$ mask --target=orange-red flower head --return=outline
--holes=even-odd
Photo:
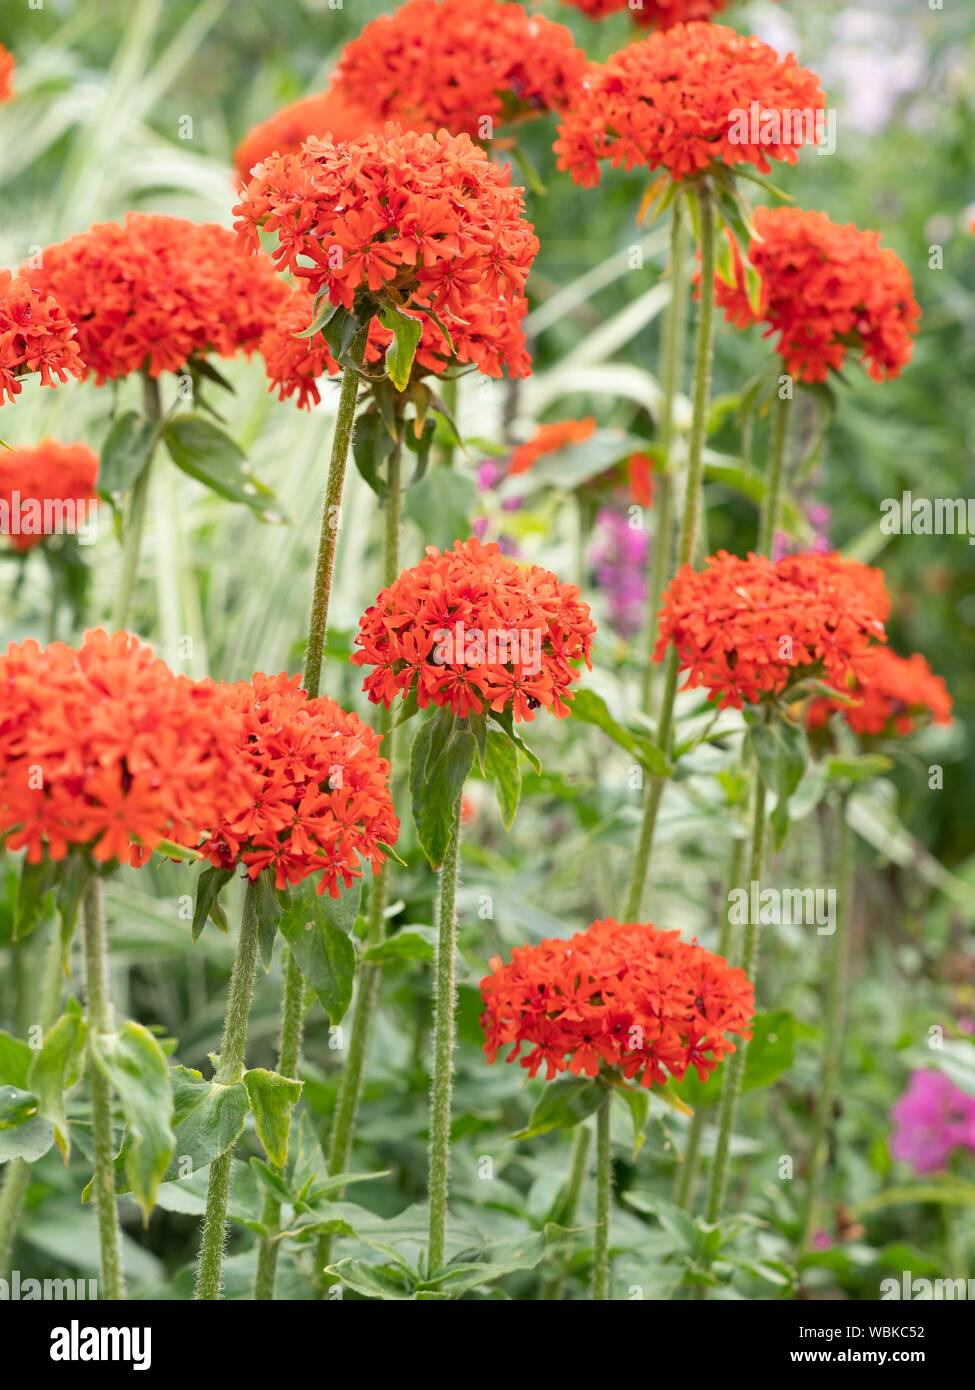
[[[10,100],[14,97],[13,80],[13,75],[15,68],[15,63],[12,55],[4,45],[0,43],[0,104]]]
[[[84,444],[65,445],[52,440],[44,440],[33,448],[0,450],[0,536],[9,536],[13,549],[24,551],[36,546],[55,528],[62,533],[82,529],[90,508],[97,504],[96,482],[99,464],[97,456]]]
[[[745,559],[722,552],[709,558],[702,572],[686,566],[677,572],[664,597],[656,659],[661,660],[669,643],[674,642],[682,670],[688,673],[687,688],[705,687],[722,708],[756,702],[766,695],[777,695],[803,674],[818,675],[833,688],[844,691],[850,678],[857,679],[872,642],[883,639],[889,604],[881,572],[832,553],[788,556],[777,562],[752,554]]]
[[[54,294],[78,327],[78,341],[85,364],[99,384],[146,368],[151,376],[183,369],[192,358],[212,354],[225,357],[254,351],[288,293],[266,258],[246,255],[231,231],[213,224],[198,224],[169,216],[128,213],[124,224],[105,223],[44,250],[40,267],[24,269],[25,276],[40,294]]]
[[[583,442],[592,436],[596,428],[596,421],[592,416],[581,420],[567,420],[542,424],[530,439],[513,450],[508,472],[515,475],[528,471],[539,458],[557,452],[568,445]]]
[[[216,865],[229,869],[242,863],[252,879],[271,867],[278,889],[318,874],[317,892],[336,896],[362,873],[360,858],[378,867],[385,855],[381,845],[394,843],[399,828],[389,789],[389,763],[379,755],[380,737],[328,697],[309,698],[296,677],[256,675],[249,681],[222,687],[229,709],[237,718],[238,733],[233,760],[253,784],[253,794],[236,806],[224,805],[204,851]]]
[[[749,299],[740,252],[733,241],[734,285],[715,277],[716,300],[737,327],[766,322],[766,336],[777,335],[776,347],[790,373],[805,381],[824,382],[830,370],[840,370],[849,351],[859,351],[872,377],[878,381],[897,376],[910,359],[920,316],[909,271],[893,251],[880,245],[880,233],[836,224],[821,212],[786,207],[757,209],[753,219],[757,237],[749,246],[748,257],[761,280],[761,300],[756,312]]]
[[[338,142],[356,138],[382,124],[371,119],[363,109],[331,88],[290,103],[250,130],[235,152],[234,162],[241,179],[247,180],[258,163],[270,155],[297,152],[308,136],[329,137]]]
[[[793,55],[782,58],[758,38],[740,35],[727,26],[692,21],[652,34],[612,55],[604,65],[591,65],[562,120],[555,147],[559,168],[570,172],[577,182],[590,187],[600,182],[599,162],[607,158],[613,166],[663,168],[675,179],[684,180],[715,164],[751,164],[767,174],[770,159],[796,163],[800,146],[817,140],[817,116],[826,103],[816,75],[798,65]]]
[[[568,714],[569,687],[577,677],[577,663],[588,660],[595,627],[575,585],[561,584],[554,574],[535,566],[521,567],[492,544],[484,545],[473,537],[442,553],[430,546],[420,564],[402,572],[361,617],[354,663],[372,667],[363,686],[372,702],[390,704],[398,697],[414,694],[421,709],[431,704],[450,707],[461,718],[473,713],[510,711],[516,721],[531,721],[540,706],[561,717]]]
[[[824,698],[811,701],[807,716],[810,728],[822,727],[834,711],[839,711],[853,731],[861,736],[905,736],[913,732],[919,722],[930,720],[939,724],[951,723],[952,698],[943,679],[933,673],[926,659],[919,653],[903,658],[888,647],[879,646],[870,649],[858,663],[857,677],[842,689],[856,702],[845,704]]]
[[[12,402],[21,390],[20,378],[37,372],[43,385],[52,387],[64,382],[70,376],[83,377],[84,368],[77,340],[77,330],[61,303],[49,292],[35,290],[23,277],[13,277],[9,271],[0,270],[0,406],[8,399]]]
[[[504,364],[515,375],[526,375],[530,367],[520,322],[526,312],[525,281],[539,244],[523,214],[522,189],[510,187],[510,169],[496,167],[467,136],[420,135],[389,124],[382,135],[367,135],[346,144],[310,138],[298,154],[273,156],[260,165],[237,205],[237,229],[256,251],[259,227],[277,236],[274,259],[317,295],[325,294],[332,303],[371,318],[381,304],[390,303],[423,322],[423,337],[416,357],[427,370],[440,371],[451,359],[451,344],[457,359],[498,377]]]
[[[57,642],[42,649],[32,639],[0,656],[0,831],[11,849],[26,847],[29,862],[64,859],[72,845],[86,847],[95,861],[143,863],[162,839],[186,846],[196,845],[215,819],[215,801],[244,795],[230,757],[233,728],[220,687],[175,675],[131,634],[89,631],[78,650]]]
[[[676,24],[694,20],[707,20],[724,8],[726,0],[639,0],[639,4],[631,0],[562,0],[563,4],[579,9],[593,20],[600,20],[611,14],[626,10],[635,22],[662,29],[670,28]]]
[[[544,18],[527,14],[519,5],[482,0],[475,6],[468,0],[410,0],[392,13],[375,19],[344,49],[332,85],[338,95],[363,107],[375,121],[395,120],[410,129],[433,132],[443,128],[454,134],[465,133],[476,139],[492,138],[495,126],[563,107],[581,78],[586,61],[567,28]]]
[[[493,1063],[501,1046],[514,1044],[507,1061],[519,1059],[533,1078],[544,1064],[548,1081],[564,1071],[594,1077],[606,1068],[645,1087],[682,1079],[691,1066],[703,1080],[735,1046],[727,1034],[748,1038],[754,1007],[754,987],[743,972],[695,943],[682,942],[677,932],[664,932],[647,923],[622,924],[608,918],[567,939],[547,939],[535,946],[515,948],[509,965],[492,958],[492,973],[481,981],[486,1057]]]

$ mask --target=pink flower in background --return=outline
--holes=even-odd
[[[806,519],[814,531],[810,545],[804,548],[810,553],[825,554],[835,549],[829,535],[829,527],[831,519],[831,510],[826,504],[814,502],[805,509]],[[801,548],[792,543],[787,533],[778,530],[774,537],[772,557],[777,562],[789,554],[800,553]]]
[[[895,1128],[890,1148],[894,1158],[909,1163],[919,1175],[943,1169],[955,1148],[967,1148],[975,1153],[975,1097],[963,1091],[940,1071],[922,1070],[913,1072],[906,1092],[892,1109],[892,1118]]]
[[[610,623],[617,633],[625,638],[634,636],[643,626],[646,597],[646,576],[648,544],[647,533],[632,527],[626,514],[611,508],[602,508],[597,515],[594,541],[590,556],[594,570],[596,587],[605,593],[608,599]]]

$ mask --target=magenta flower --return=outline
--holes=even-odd
[[[918,1174],[927,1174],[944,1168],[951,1153],[957,1148],[967,1148],[975,1153],[975,1096],[968,1095],[940,1071],[922,1070],[912,1073],[907,1091],[893,1107],[892,1118],[895,1128],[890,1149],[894,1157],[910,1164]]]

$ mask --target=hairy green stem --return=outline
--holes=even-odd
[[[657,482],[654,535],[648,584],[648,643],[641,701],[643,709],[650,713],[656,665],[653,660],[659,627],[658,613],[664,586],[671,572],[673,490],[672,457],[675,430],[674,409],[683,367],[688,287],[686,260],[686,230],[682,200],[677,198],[672,211],[669,263],[671,294],[662,326],[660,371],[662,394],[659,432],[664,461]]]
[[[304,687],[312,698],[319,694],[326,637],[328,616],[347,462],[355,426],[355,415],[361,377],[353,366],[346,366],[343,375],[323,504],[304,670]],[[349,355],[352,363],[361,364],[365,351],[368,328],[360,331],[353,341]]]
[[[780,396],[776,404],[771,433],[768,471],[759,527],[757,550],[759,554],[770,556],[772,552],[781,504],[782,483],[790,414],[791,398]]]
[[[596,1113],[596,1182],[596,1218],[593,1253],[592,1284],[592,1296],[595,1301],[607,1301],[610,1296],[609,1231],[612,1188],[612,1165],[610,1135],[612,1091],[607,1087],[605,1095]]]
[[[461,800],[459,795],[453,813],[453,831],[445,860],[439,874],[438,913],[438,938],[435,971],[434,1033],[430,1117],[428,1186],[429,1200],[429,1238],[427,1270],[430,1277],[445,1264],[449,1174],[452,1085],[456,1019],[456,899],[459,871],[461,824],[460,820]]]
[[[709,184],[704,179],[698,190],[701,224],[701,293],[695,351],[692,424],[690,435],[688,465],[678,549],[678,567],[691,563],[701,516],[704,458],[711,384],[714,340],[714,287],[715,231],[713,197]],[[643,814],[624,914],[630,922],[638,919],[650,866],[658,811],[666,783],[664,778],[650,777],[646,784]],[[679,657],[672,644],[666,656],[663,692],[657,726],[657,744],[667,755],[671,751],[673,738],[673,714],[677,688]]]
[[[799,1255],[808,1249],[829,1157],[835,1105],[841,1074],[849,967],[849,953],[854,887],[854,855],[853,834],[847,819],[848,799],[844,794],[835,808],[837,823],[837,894],[839,907],[835,930],[831,939],[824,1014],[824,1047],[819,1088],[817,1094],[805,1201],[802,1211],[799,1236]]]
[[[228,1087],[238,1084],[244,1076],[247,1034],[256,978],[259,950],[259,930],[256,883],[248,879],[235,958],[230,981],[218,1068],[214,1080],[215,1084]],[[210,1164],[204,1225],[198,1259],[194,1297],[198,1300],[216,1300],[221,1297],[223,1256],[226,1237],[227,1214],[232,1176],[233,1149],[233,1145]]]
[[[712,1224],[719,1219],[723,1210],[727,1186],[731,1143],[734,1136],[746,1062],[747,1044],[739,1038],[735,1052],[726,1060],[721,1095],[717,1147],[711,1171],[707,1207],[707,1221]],[[764,785],[756,773],[753,786],[753,805],[748,882],[760,883],[763,872],[766,822]],[[745,929],[741,966],[750,980],[755,982],[758,959],[758,922],[749,920]]]
[[[97,1057],[97,1036],[113,1032],[114,1020],[108,984],[108,951],[101,880],[96,874],[89,881],[83,896],[83,933],[88,1032],[88,1069],[92,1114],[94,1157],[94,1188],[98,1219],[101,1265],[100,1298],[107,1300],[122,1300],[125,1295],[114,1171],[115,1145],[110,1084]]]
[[[151,481],[153,460],[162,414],[159,381],[143,372],[143,397],[145,418],[152,422],[157,434],[145,463],[134,484],[125,512],[123,527],[123,547],[122,570],[113,610],[113,624],[116,630],[127,628],[137,584],[140,558]]]

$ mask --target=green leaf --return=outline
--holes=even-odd
[[[383,420],[377,411],[370,409],[357,419],[352,443],[354,461],[360,474],[379,498],[384,499],[388,490],[387,483],[380,475],[380,470],[386,463],[395,447]]]
[[[30,1067],[35,1054],[27,1043],[15,1037],[4,1030],[0,1030],[0,1082],[21,1089],[29,1089],[27,1082]]]
[[[582,689],[575,692],[570,708],[572,718],[599,728],[611,738],[616,744],[632,754],[653,776],[665,777],[671,775],[673,768],[663,752],[648,735],[626,728],[613,717],[604,699],[592,690]]]
[[[316,303],[316,310],[312,321],[308,328],[294,335],[298,339],[308,339],[314,337],[322,331],[339,310],[340,306],[332,303],[327,297],[327,293],[323,292]]]
[[[475,742],[467,720],[455,718],[447,709],[420,725],[411,750],[410,783],[413,816],[421,848],[432,867],[439,868],[446,856],[453,834],[458,800],[473,763]]]
[[[803,779],[808,761],[808,746],[805,728],[780,720],[755,726],[748,733],[756,755],[760,775],[765,787],[776,795],[776,805],[771,817],[774,844],[777,848],[783,843],[789,827],[789,800]]]
[[[583,1121],[597,1110],[606,1097],[606,1088],[600,1081],[582,1077],[572,1077],[547,1083],[540,1099],[533,1111],[527,1127],[514,1135],[514,1139],[527,1139],[537,1137],[556,1129],[571,1128]]]
[[[243,1081],[254,1117],[257,1135],[271,1163],[278,1168],[283,1168],[287,1161],[292,1112],[301,1095],[302,1083],[274,1072],[257,1068],[245,1072]]]
[[[362,957],[365,962],[382,964],[403,961],[419,961],[430,962],[434,960],[437,935],[436,929],[432,927],[411,927],[399,931],[382,942],[368,948]]]
[[[362,326],[358,318],[345,309],[341,307],[324,324],[322,331],[334,359],[343,368],[350,366],[357,371],[357,364],[349,364],[348,355],[354,341]]]
[[[88,855],[80,851],[74,851],[61,864],[56,900],[56,904],[61,918],[61,943],[65,966],[67,966],[70,945],[74,935],[80,903],[93,871]]]
[[[38,1099],[32,1092],[10,1085],[0,1085],[0,1130],[7,1130],[18,1126],[37,1115]]]
[[[258,932],[260,953],[265,972],[269,972],[272,962],[274,945],[282,912],[281,906],[275,893],[273,869],[264,869],[254,882],[255,898],[255,908],[258,920]]]
[[[440,466],[432,468],[422,480],[409,487],[404,494],[404,513],[418,525],[427,542],[442,548],[450,547],[455,538],[468,536],[471,531],[471,520],[477,501],[476,483],[471,475],[458,469]]]
[[[14,912],[13,941],[20,941],[30,935],[41,921],[47,918],[51,905],[48,895],[57,886],[60,875],[60,866],[43,857],[37,864],[31,864],[25,859],[22,865]]]
[[[507,736],[492,729],[487,735],[486,770],[494,785],[497,800],[505,830],[511,830],[521,797],[521,775],[518,750]]]
[[[889,1188],[857,1202],[850,1208],[851,1217],[858,1220],[894,1206],[913,1204],[936,1204],[968,1207],[975,1206],[975,1183],[961,1183],[953,1179],[942,1183],[932,1182]]]
[[[869,780],[883,775],[892,769],[893,763],[891,759],[879,754],[863,754],[858,756],[830,757],[826,759],[826,775],[829,780],[856,783]]]
[[[174,1099],[166,1057],[155,1037],[141,1024],[127,1020],[117,1032],[94,1035],[93,1048],[95,1060],[120,1100],[126,1127],[125,1173],[146,1221],[154,1203],[156,1193],[174,1153],[176,1140],[173,1130]]]
[[[307,881],[298,890],[290,908],[281,915],[279,928],[294,956],[303,975],[315,992],[332,1025],[339,1023],[347,1011],[351,1001],[356,969],[356,951],[348,935],[357,916],[361,892],[358,885],[335,899],[316,894]]]
[[[202,932],[209,917],[213,915],[214,909],[218,907],[218,897],[224,886],[233,876],[233,871],[220,868],[216,866],[210,866],[201,873],[197,881],[195,906],[192,927],[192,937],[195,942]]]
[[[344,1286],[366,1298],[372,1298],[384,1301],[408,1301],[414,1298],[414,1286],[401,1266],[391,1265],[372,1265],[357,1259],[344,1259],[333,1265],[329,1265],[324,1272],[340,1282]]]
[[[18,1159],[23,1159],[30,1164],[36,1162],[50,1150],[55,1142],[53,1127],[49,1121],[35,1114],[14,1127],[7,1129],[0,1127],[0,1164]]]
[[[392,383],[400,393],[408,386],[415,356],[422,332],[422,322],[405,314],[388,302],[380,314],[380,321],[387,330],[393,333],[393,339],[386,351],[386,368]]]
[[[527,745],[514,728],[513,714],[509,708],[501,711],[491,711],[490,717],[500,728],[504,734],[527,759],[536,775],[542,775],[542,765],[540,759]]]
[[[51,1123],[58,1148],[66,1162],[70,1155],[70,1140],[64,1106],[64,1093],[79,1080],[83,1066],[85,1040],[87,1030],[85,1021],[79,1012],[70,1011],[61,1016],[46,1034],[42,1048],[33,1057],[28,1076],[28,1087],[38,1098],[38,1114]]]
[[[271,491],[255,477],[248,465],[244,453],[232,438],[210,421],[201,416],[189,414],[171,418],[165,426],[163,437],[174,463],[183,471],[215,492],[231,501],[244,504],[264,521],[279,521],[283,519]]]
[[[158,428],[155,422],[145,419],[133,411],[127,411],[115,417],[101,450],[97,482],[99,494],[118,511],[125,498],[148,463],[158,436]]]

